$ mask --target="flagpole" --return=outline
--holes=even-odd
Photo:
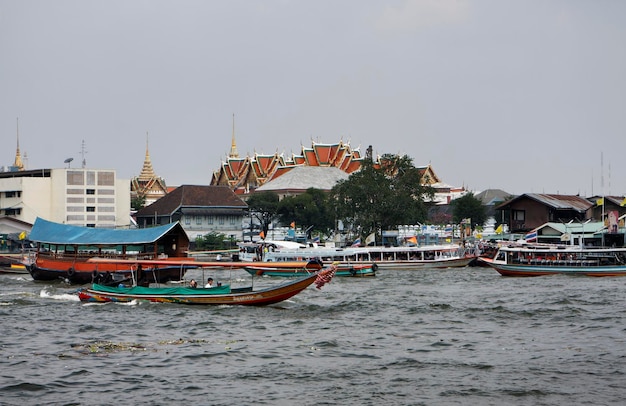
[[[601,185],[602,201],[601,214],[601,218],[604,226],[605,222],[605,206],[604,197],[605,199],[604,192],[604,183],[603,162],[603,153],[601,150]],[[602,246],[605,246],[605,237],[606,229],[602,234]]]

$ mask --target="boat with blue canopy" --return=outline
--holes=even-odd
[[[26,267],[33,279],[49,281],[61,279],[80,284],[94,282],[117,285],[120,281],[131,280],[135,274],[135,283],[142,284],[183,279],[186,270],[196,267],[186,253],[189,248],[189,238],[179,222],[149,228],[135,229],[111,229],[86,227],[56,223],[37,217],[28,238],[37,246],[31,253],[32,257]],[[115,262],[118,260],[152,260],[161,259],[160,265],[141,266],[134,263]],[[103,262],[91,262],[95,258],[108,259]],[[185,263],[176,262],[184,259]]]

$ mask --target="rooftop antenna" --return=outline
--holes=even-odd
[[[67,168],[70,168],[71,166],[71,162],[73,161],[73,157],[72,159],[71,157],[66,159],[65,158],[64,163],[68,164]]]
[[[85,144],[85,140],[82,140],[80,153],[82,157],[82,168],[84,169],[86,166],[86,162],[85,155],[88,151],[86,149]]]

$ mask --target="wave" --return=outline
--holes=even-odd
[[[50,299],[64,301],[80,301],[79,296],[74,293],[70,293],[54,294],[49,292],[44,289],[43,288],[40,292],[40,297]]]

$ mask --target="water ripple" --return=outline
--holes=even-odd
[[[73,288],[63,283],[38,283],[28,280],[0,279],[0,312],[4,332],[0,337],[0,404],[155,404],[178,403],[227,405],[238,404],[279,405],[433,405],[493,405],[620,404],[626,395],[622,382],[626,373],[626,319],[622,311],[626,306],[626,286],[617,278],[504,278],[489,270],[469,268],[462,270],[380,272],[375,279],[336,278],[322,290],[308,289],[288,302],[263,308],[228,306],[210,307],[144,303],[95,305],[76,302]],[[271,277],[258,282],[273,283]]]

